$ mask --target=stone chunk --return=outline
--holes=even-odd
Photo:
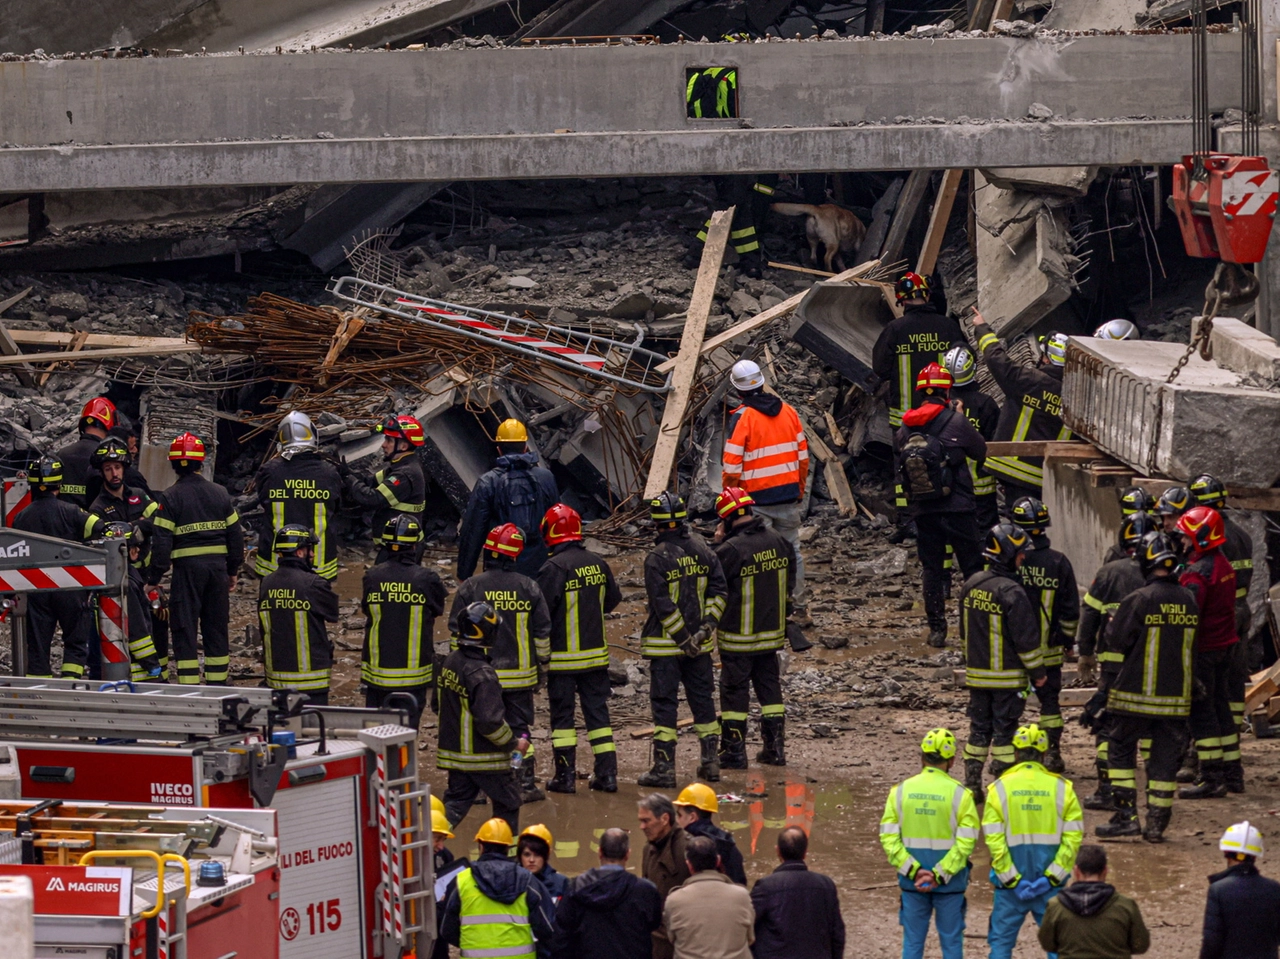
[[[52,316],[60,316],[73,321],[79,319],[89,311],[89,305],[87,299],[81,294],[74,292],[57,292],[48,297],[46,305],[47,312]]]
[[[1260,377],[1262,386],[1273,383],[1280,384],[1280,346],[1269,336],[1237,319],[1219,316],[1214,319],[1210,339],[1214,364],[1244,376]],[[1192,320],[1193,335],[1198,332],[1203,318],[1197,317]]]

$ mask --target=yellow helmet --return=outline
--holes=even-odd
[[[509,824],[502,818],[492,818],[484,823],[480,828],[475,837],[475,841],[482,843],[498,844],[508,846],[513,845],[513,836]]]
[[[675,801],[675,805],[691,806],[700,810],[712,813],[718,813],[718,801],[714,790],[702,783],[695,782],[685,787],[680,793]]]
[[[505,419],[499,426],[496,435],[496,441],[500,443],[523,443],[528,441],[528,435],[525,424],[514,418]]]
[[[442,800],[433,793],[430,797],[430,803],[432,812],[438,812],[443,815],[446,813],[445,805]]]
[[[451,830],[449,822],[446,816],[443,812],[433,809],[431,815],[431,831],[435,834],[442,834],[446,838],[450,839],[454,838],[454,834]]]
[[[923,753],[936,755],[945,760],[953,758],[956,754],[957,746],[955,737],[951,731],[945,728],[935,728],[926,734],[921,744],[921,749]]]
[[[1048,734],[1036,724],[1032,723],[1019,727],[1015,733],[1012,744],[1016,750],[1033,749],[1042,753],[1047,751],[1049,743]]]
[[[544,824],[535,824],[527,827],[520,832],[519,839],[528,835],[541,839],[550,848],[554,845],[552,833]]]

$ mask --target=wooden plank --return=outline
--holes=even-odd
[[[901,259],[910,228],[914,221],[925,196],[931,175],[930,170],[913,170],[909,175],[899,200],[880,258],[884,263],[892,263]]]
[[[1245,712],[1250,713],[1264,705],[1280,692],[1280,685],[1272,678],[1268,677],[1248,689],[1245,696]]]
[[[716,286],[728,239],[735,207],[712,214],[671,380],[670,390],[667,394],[659,434],[653,450],[650,469],[644,495],[646,500],[652,500],[668,488],[677,457],[678,443],[697,370]]]
[[[824,414],[824,421],[833,442],[838,449],[845,449],[847,446],[847,440],[829,409]]]
[[[842,513],[857,513],[857,503],[838,457],[810,427],[806,426],[805,431],[811,453],[824,463],[828,487]]]
[[[1277,718],[1280,714],[1280,695],[1269,700],[1267,707],[1267,714],[1269,720]]]
[[[7,356],[19,356],[22,352],[18,343],[4,324],[0,321],[0,354]],[[38,388],[36,376],[32,367],[27,363],[21,363],[15,372],[20,384],[32,388]],[[24,289],[0,302],[0,315],[31,293],[33,287],[29,286]]]
[[[1052,457],[1060,459],[1103,459],[1107,457],[1091,444],[1075,441],[1046,441],[987,442],[987,456]]]
[[[795,265],[782,263],[773,261],[769,261],[767,265],[772,268],[818,276],[825,278],[829,278],[837,275],[831,272]]]
[[[63,356],[62,361],[74,363],[94,362],[106,359],[119,359],[201,352],[200,344],[182,342],[170,347],[153,347],[112,348],[93,350],[83,350],[72,356]],[[0,366],[26,365],[31,356],[0,356]],[[47,355],[41,358],[47,359]]]
[[[327,385],[330,370],[335,362],[351,341],[366,325],[365,319],[360,316],[348,313],[344,313],[332,339],[327,353],[320,367],[319,384]]]
[[[77,353],[81,351],[88,336],[87,332],[78,331],[74,336],[67,352],[72,353]],[[43,388],[51,376],[61,364],[61,360],[49,364],[45,372],[40,375],[38,382],[39,386]]]
[[[957,194],[965,170],[956,169],[944,171],[938,195],[933,208],[925,238],[915,272],[925,276],[931,275],[934,270]]]
[[[185,338],[175,337],[153,337],[88,333],[84,342],[85,348],[126,347],[164,347],[188,342]],[[41,330],[11,330],[14,342],[26,346],[42,346],[62,348],[68,347],[80,333],[74,332],[60,332]]]

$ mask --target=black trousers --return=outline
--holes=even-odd
[[[719,724],[714,699],[715,685],[711,653],[705,653],[696,657],[672,656],[650,658],[650,698],[655,730],[655,742],[675,742],[677,734],[677,709],[679,689],[683,685],[699,738],[719,734]]]
[[[926,617],[931,629],[946,630],[945,592],[947,547],[951,547],[956,561],[966,579],[981,570],[983,564],[976,517],[973,512],[953,513],[922,513],[915,517],[917,532],[917,551],[922,570],[922,588]]]
[[[382,709],[391,695],[399,693],[412,695],[417,707],[411,712],[410,719],[411,728],[419,729],[422,715],[428,701],[431,687],[426,684],[408,687],[386,687],[365,683],[365,707],[370,708]]]
[[[465,772],[449,769],[446,789],[443,799],[447,818],[453,828],[464,819],[482,790],[492,802],[494,817],[504,819],[510,826],[513,834],[518,833],[519,809],[522,801],[520,791],[512,772]]]
[[[152,623],[152,640],[157,652],[159,663],[166,678],[170,654],[170,630],[168,618],[169,613],[166,609],[166,618],[162,619],[155,615],[153,610]]]
[[[548,679],[548,693],[550,704],[553,749],[557,751],[576,749],[577,735],[575,725],[575,696],[580,703],[587,730],[587,737],[592,749],[596,775],[617,775],[616,751],[608,706],[611,690],[607,667],[577,672],[550,672]]]
[[[1061,712],[1060,697],[1062,686],[1062,666],[1051,666],[1046,668],[1046,682],[1035,690],[1040,706],[1039,726],[1049,734],[1051,744],[1057,744],[1061,738],[1061,732],[1064,725]]]
[[[1244,720],[1245,702],[1245,694],[1250,675],[1248,643],[1244,639],[1245,633],[1238,630],[1238,634],[1242,640],[1231,647],[1228,680],[1229,703],[1234,726],[1237,732]]]
[[[170,624],[179,684],[196,684],[200,682],[199,638],[203,640],[205,682],[212,685],[226,684],[229,670],[229,578],[223,558],[215,561],[180,560],[174,564],[170,595]]]
[[[989,754],[993,762],[1011,764],[1015,761],[1012,740],[1022,714],[1025,703],[1019,690],[1005,689],[970,688],[968,714],[970,722],[969,737],[964,750],[964,760],[985,761]]]
[[[722,721],[746,723],[748,714],[751,688],[753,687],[764,719],[783,718],[784,708],[777,651],[746,654],[721,652],[720,704]]]
[[[999,522],[999,498],[996,492],[976,496],[976,519],[980,548],[983,539],[988,531]]]
[[[1150,752],[1144,758],[1147,774],[1147,808],[1172,806],[1177,785],[1175,779],[1187,735],[1187,721],[1180,718],[1154,717],[1112,712],[1108,736],[1108,777],[1114,790],[1131,790],[1129,798],[1136,799],[1136,763],[1140,740],[1150,740]]]
[[[1193,672],[1208,694],[1191,702],[1190,728],[1200,762],[1238,761],[1240,757],[1238,727],[1235,726],[1230,705],[1231,671],[1235,646],[1224,649],[1195,653]]]
[[[61,626],[63,646],[63,661],[62,674],[64,678],[80,678],[86,671],[92,639],[96,637],[96,624],[93,612],[87,605],[88,593],[80,591],[52,592],[34,592],[28,595],[27,610],[27,633],[28,675],[35,677],[52,677],[50,657],[55,629]]]

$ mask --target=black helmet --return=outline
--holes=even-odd
[[[1227,491],[1225,486],[1220,480],[1209,474],[1200,474],[1189,484],[1189,492],[1198,505],[1207,506],[1219,509],[1226,505],[1227,497]]]
[[[1025,552],[1030,543],[1027,532],[1010,523],[1002,522],[991,528],[988,534],[983,555],[992,565],[1010,569],[1015,566],[1017,557]]]
[[[90,466],[94,469],[100,469],[105,462],[120,462],[127,466],[131,465],[132,459],[127,446],[124,441],[114,436],[107,436],[90,457]]]
[[[1172,571],[1180,561],[1178,553],[1170,537],[1163,532],[1152,532],[1144,538],[1137,552],[1137,557],[1140,567],[1145,574],[1149,575],[1154,571],[1162,569]]]
[[[1120,504],[1122,515],[1128,516],[1140,512],[1151,513],[1154,509],[1156,504],[1153,495],[1142,487],[1133,486],[1126,489],[1120,494]]]
[[[423,538],[422,526],[418,520],[408,514],[398,513],[387,521],[380,535],[380,539],[395,551],[414,548]]]
[[[649,502],[650,518],[657,523],[674,526],[687,520],[687,511],[685,501],[676,494],[668,491],[664,491]]]
[[[318,543],[318,539],[309,528],[301,524],[286,524],[277,530],[274,537],[273,549],[274,553],[292,553],[309,546],[313,546]]]
[[[1136,512],[1124,518],[1119,533],[1119,545],[1124,551],[1137,550],[1146,536],[1160,530],[1159,522],[1149,512]]]
[[[1170,487],[1163,492],[1156,504],[1154,511],[1157,515],[1179,517],[1193,505],[1190,491],[1184,487]]]
[[[42,456],[29,462],[26,470],[29,485],[37,492],[50,492],[60,489],[63,478],[63,463],[55,457],[49,456]]]
[[[1011,515],[1013,524],[1023,529],[1033,532],[1040,532],[1050,526],[1050,519],[1047,507],[1040,499],[1030,496],[1024,496],[1015,501],[1011,510]]]
[[[458,620],[457,634],[459,643],[465,643],[490,647],[496,640],[498,630],[502,623],[502,616],[490,604],[483,602],[474,602],[467,606]]]

